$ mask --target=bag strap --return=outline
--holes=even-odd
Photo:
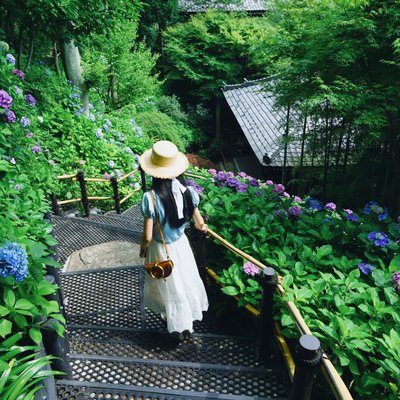
[[[163,244],[167,255],[167,258],[170,259],[168,249],[166,245],[164,237],[160,224],[156,211],[156,207],[155,202],[153,191],[150,191],[151,196],[153,205],[156,222],[162,241]]]

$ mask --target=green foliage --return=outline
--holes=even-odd
[[[213,96],[220,96],[220,89],[224,83],[235,83],[245,78],[258,77],[259,71],[254,67],[250,49],[264,34],[268,36],[269,32],[263,19],[255,18],[215,11],[209,11],[204,14],[194,16],[187,22],[177,24],[168,28],[165,34],[165,52],[169,64],[167,76],[169,83],[177,86],[184,85],[188,93],[200,100],[208,100]]]
[[[153,141],[162,140],[169,140],[176,144],[180,150],[184,150],[189,145],[192,140],[192,132],[184,125],[180,123],[176,123],[171,117],[158,111],[154,110],[155,111],[146,111],[142,112],[137,115],[137,121],[143,128],[146,133]]]
[[[61,373],[43,369],[49,365],[53,357],[49,356],[38,358],[37,348],[33,346],[20,346],[15,343],[23,337],[19,332],[5,341],[4,340],[0,349],[0,394],[1,398],[9,400],[33,400],[35,393],[41,389],[40,382],[47,377]]]
[[[249,177],[242,178],[220,173],[214,176],[214,180],[198,181],[204,188],[201,205],[202,211],[209,218],[208,223],[211,228],[237,247],[277,270],[283,278],[282,284],[286,293],[282,300],[295,302],[312,332],[321,340],[323,349],[332,357],[338,370],[348,385],[354,380],[355,398],[385,398],[395,400],[399,394],[400,380],[396,371],[400,368],[396,329],[400,321],[399,293],[395,291],[392,281],[393,273],[399,271],[400,226],[388,216],[384,208],[369,203],[364,210],[354,213],[349,210],[339,210],[330,204],[324,205],[313,199],[292,198],[283,192],[284,188],[271,183],[259,185]],[[220,261],[220,282],[224,284],[223,293],[239,297],[239,305],[259,305],[261,289],[259,269],[254,266],[253,276],[248,275],[235,254],[224,251],[224,256]],[[279,311],[275,314],[282,324],[284,334],[290,337],[297,337],[298,333],[292,317],[279,299]],[[389,239],[378,245],[371,239],[370,232],[384,232]],[[372,265],[372,273],[362,273],[363,263]]]
[[[137,103],[158,94],[160,89],[160,83],[157,79],[154,69],[157,59],[157,55],[152,55],[148,49],[142,44],[135,44],[137,23],[126,21],[119,21],[115,26],[112,32],[106,35],[92,35],[89,39],[90,45],[86,47],[84,58],[85,79],[89,82],[90,86],[96,89],[101,96],[106,102],[118,107],[133,103]]]

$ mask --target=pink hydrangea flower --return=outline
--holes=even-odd
[[[81,165],[85,165],[86,163],[86,161],[84,160],[80,160],[77,162]]]
[[[326,204],[325,207],[328,210],[335,211],[336,209],[336,204],[332,202],[330,202]]]
[[[268,185],[272,185],[275,183],[271,180],[267,180],[266,183]]]
[[[294,196],[294,202],[300,203],[302,200],[299,196]]]
[[[254,264],[251,262],[246,262],[243,266],[243,268],[244,272],[248,275],[254,276],[258,274],[261,271],[259,267],[258,267]]]

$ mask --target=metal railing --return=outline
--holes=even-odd
[[[84,172],[80,171],[76,174],[63,175],[56,177],[60,180],[70,179],[73,181],[78,181],[80,186],[81,198],[76,198],[59,201],[54,194],[52,197],[52,207],[54,215],[60,215],[60,206],[74,203],[81,202],[84,209],[84,217],[90,217],[90,201],[107,200],[114,200],[114,208],[117,214],[121,214],[121,205],[134,195],[136,193],[142,190],[146,192],[146,181],[144,172],[139,166],[130,172],[119,177],[112,177],[108,179],[104,178],[89,178],[85,177]],[[139,188],[132,191],[122,199],[120,199],[118,183],[133,175],[139,171],[141,176],[141,185]],[[113,191],[113,196],[88,196],[86,182],[110,183]]]
[[[294,358],[281,332],[280,325],[274,321],[272,312],[274,292],[283,298],[285,291],[281,283],[283,278],[273,269],[267,266],[248,254],[239,249],[209,228],[207,233],[230,251],[251,262],[258,267],[263,270],[262,286],[263,290],[263,296],[260,310],[249,304],[244,307],[255,316],[261,318],[260,337],[260,351],[268,354],[272,346],[272,341],[274,332],[286,362],[292,383],[292,400],[298,399],[305,400],[310,399],[315,372],[319,368],[337,400],[353,400],[352,395],[333,365],[326,353],[321,349],[319,340],[314,336],[304,320],[297,306],[292,301],[283,301],[294,319],[297,329],[301,335],[296,353]],[[200,266],[205,267],[207,272],[214,280],[218,281],[218,276],[212,269],[205,266],[205,257],[203,253],[200,257]]]

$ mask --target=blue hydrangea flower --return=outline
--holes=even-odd
[[[368,274],[374,269],[373,265],[362,262],[360,263],[359,263],[358,267],[363,273],[367,275]]]
[[[309,208],[314,209],[318,211],[322,210],[323,208],[319,200],[311,198],[310,198],[306,200],[306,204],[307,204]]]
[[[387,235],[385,233],[381,232],[375,232],[373,231],[368,234],[368,240],[372,241],[377,247],[386,247],[389,243],[389,239]]]
[[[20,282],[25,279],[28,274],[28,259],[26,251],[17,243],[5,243],[0,249],[0,277],[7,278],[5,277],[12,276],[16,282]]]
[[[7,54],[6,57],[7,62],[12,65],[15,65],[16,61],[14,56],[11,54]]]

